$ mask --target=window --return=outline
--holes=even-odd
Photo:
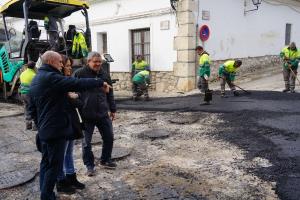
[[[291,32],[292,24],[288,24],[287,22],[286,26],[285,35],[285,45],[289,45],[291,42]]]
[[[100,54],[108,53],[107,50],[107,33],[99,33],[97,34],[98,48],[98,52],[102,53]]]
[[[132,61],[134,61],[135,60],[137,55],[141,55],[143,56],[145,61],[150,64],[150,29],[139,29],[137,30],[133,30],[131,35],[132,39]]]

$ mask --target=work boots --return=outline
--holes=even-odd
[[[150,99],[149,95],[144,95],[144,100],[146,101],[150,101]]]
[[[281,92],[284,92],[285,93],[290,91],[290,89],[286,89],[288,88],[285,89]]]
[[[76,189],[80,189],[80,190],[85,188],[85,185],[77,180],[77,178],[76,173],[72,174],[66,174],[66,179],[70,186],[71,186]]]
[[[239,96],[239,95],[238,91],[235,91],[233,92],[234,96]]]
[[[224,95],[226,94],[222,92],[221,94],[221,98],[226,98],[228,96]]]
[[[32,127],[32,122],[30,121],[26,121],[26,130],[31,130],[33,126]]]
[[[74,194],[76,192],[75,188],[73,188],[67,180],[68,179],[64,179],[59,181],[56,183],[57,192],[59,192],[69,194]]]

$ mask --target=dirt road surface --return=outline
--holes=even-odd
[[[259,199],[273,200],[278,199],[296,200],[300,198],[300,141],[299,137],[300,129],[300,94],[285,94],[278,91],[282,89],[282,79],[280,75],[275,75],[264,80],[257,80],[251,84],[244,82],[241,86],[251,90],[251,95],[242,94],[238,97],[233,97],[230,93],[226,99],[220,98],[218,91],[214,91],[213,100],[209,106],[201,105],[203,97],[199,94],[179,97],[165,98],[154,98],[148,102],[141,101],[133,102],[128,99],[117,100],[119,110],[117,119],[114,123],[115,139],[115,146],[131,149],[131,154],[127,157],[117,161],[118,166],[116,170],[107,170],[97,166],[97,176],[88,178],[85,174],[86,170],[81,159],[81,146],[79,141],[76,145],[75,158],[79,179],[86,184],[87,188],[70,196],[59,193],[59,199],[98,199],[133,200],[144,199],[159,200],[163,199],[176,200],[183,200],[234,199],[238,200]],[[10,117],[3,115],[0,122],[0,142],[1,171],[0,176],[22,169],[38,170],[40,155],[35,149],[34,142],[34,132],[24,130],[23,116],[16,116]],[[0,199],[39,199],[38,172],[32,180],[16,187],[0,190]],[[170,136],[159,139],[152,139],[145,137],[144,133],[149,131],[156,132],[167,132]],[[101,144],[97,143],[93,147],[96,157],[100,157]],[[1,103],[1,110],[5,110],[9,105]],[[15,149],[8,147],[7,143],[16,145]]]

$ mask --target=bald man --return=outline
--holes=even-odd
[[[62,58],[58,53],[51,51],[47,51],[42,56],[42,62],[43,64],[39,69],[37,74],[33,80],[31,85],[29,94],[30,98],[30,113],[38,128],[38,134],[42,148],[42,159],[40,165],[40,180],[41,200],[51,200],[56,199],[55,193],[53,191],[57,178],[59,172],[62,167],[64,158],[64,150],[66,139],[72,136],[73,130],[71,124],[70,117],[68,113],[69,106],[67,93],[83,91],[94,88],[102,88],[105,90],[110,87],[108,84],[100,79],[90,78],[85,78],[79,79],[72,77],[64,77],[61,72],[63,66],[62,62]]]

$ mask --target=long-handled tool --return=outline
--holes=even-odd
[[[248,94],[251,94],[251,92],[244,89],[237,85],[232,83],[232,85],[238,88]]]
[[[297,75],[292,69],[290,64],[288,64],[288,68],[289,68],[293,75],[297,80],[300,86],[300,81],[297,76]]]
[[[233,87],[234,86],[238,88],[247,94],[251,94],[251,92],[244,89],[237,85],[233,83],[231,83]],[[225,82],[226,80],[226,78],[222,77],[219,78],[222,78]]]

